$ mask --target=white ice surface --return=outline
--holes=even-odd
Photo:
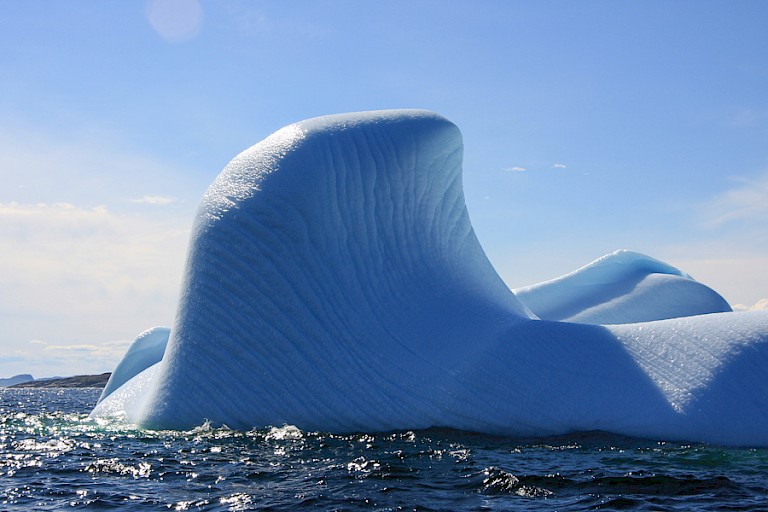
[[[587,265],[568,274],[546,282],[514,290],[516,297],[533,311],[540,319],[599,324],[614,324],[642,322],[711,313],[732,311],[730,305],[715,291],[674,267],[648,256],[631,251],[621,250],[602,257]]]
[[[91,418],[103,418],[131,423],[135,422],[142,414],[147,402],[151,395],[151,391],[161,367],[161,363],[159,362],[143,370],[114,390],[107,396],[99,401],[90,414]]]
[[[163,356],[170,334],[170,329],[166,327],[154,327],[140,334],[130,346],[128,350],[113,372],[99,399],[99,403],[133,377],[161,360]]]
[[[190,428],[206,421],[241,428],[291,424],[303,429],[330,431],[378,431],[438,426],[492,433],[542,435],[596,429],[639,436],[768,446],[768,312],[722,313],[610,326],[540,320],[501,281],[477,242],[465,207],[461,183],[462,142],[458,128],[443,118],[427,111],[385,111],[322,117],[288,126],[236,157],[215,180],[203,199],[193,230],[177,317],[162,362],[128,380],[97,406],[94,417],[116,416],[149,428]],[[693,296],[701,309],[702,288],[681,292],[675,279],[688,277],[665,269],[648,273],[633,290],[610,294],[610,281],[596,288],[602,296],[594,305],[630,300],[620,319],[627,321],[630,310],[650,308],[648,299],[632,302],[634,292],[661,295],[674,288],[669,304]],[[552,301],[589,303],[575,296],[572,282],[547,287]],[[606,271],[579,274],[589,284]],[[649,276],[662,276],[659,282],[642,285]]]

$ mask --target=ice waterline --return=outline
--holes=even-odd
[[[727,448],[685,443],[660,442],[593,432],[555,437],[522,439],[442,429],[339,434],[305,431],[289,425],[243,431],[203,424],[187,430],[147,430],[105,418],[89,419],[85,413],[98,397],[98,389],[0,389],[0,482],[0,507],[4,510],[44,510],[114,508],[136,510],[407,510],[578,510],[644,508],[671,510],[717,509],[762,510],[768,502],[764,476],[768,466],[768,452],[764,449]]]
[[[158,328],[140,336],[121,363],[91,416],[116,417],[153,429],[188,429],[207,420],[239,429],[291,424],[305,430],[329,432],[384,431],[443,427],[478,432],[533,436],[597,430],[658,439],[680,439],[742,445],[768,445],[768,312],[734,312],[716,292],[667,264],[636,253],[621,250],[562,278],[511,292],[495,272],[475,237],[464,202],[461,180],[462,140],[457,127],[437,114],[413,109],[326,116],[300,122],[281,130],[237,156],[216,179],[204,197],[195,221],[176,320],[171,329]]]

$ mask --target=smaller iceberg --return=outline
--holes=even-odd
[[[624,324],[731,311],[730,305],[715,291],[669,264],[633,251],[621,250],[604,256],[581,268],[560,277],[538,284],[513,290],[517,298],[541,319],[596,324]]]
[[[131,345],[113,372],[101,394],[98,404],[131,379],[148,368],[161,361],[170,335],[170,329],[166,327],[153,327],[140,334]]]

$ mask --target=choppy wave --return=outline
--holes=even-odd
[[[542,439],[516,439],[437,429],[376,434],[361,433],[341,435],[302,431],[290,425],[246,432],[203,425],[188,431],[150,431],[89,419],[86,413],[98,397],[98,390],[0,390],[0,510],[116,509],[173,510],[584,510],[690,510],[695,509],[768,510],[768,450],[723,448],[696,444],[667,443],[592,432]]]

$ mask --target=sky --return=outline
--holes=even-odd
[[[89,1],[1,0],[0,5],[0,378],[28,372],[36,377],[110,372],[135,336],[154,325],[172,325],[192,219],[205,189],[232,157],[288,123],[325,114],[393,108],[423,108],[439,112],[459,126],[464,137],[464,186],[468,209],[478,237],[501,277],[513,288],[555,278],[619,248],[632,249],[670,263],[720,292],[734,307],[749,308],[768,296],[768,30],[768,3],[760,0],[537,1],[209,0]]]

